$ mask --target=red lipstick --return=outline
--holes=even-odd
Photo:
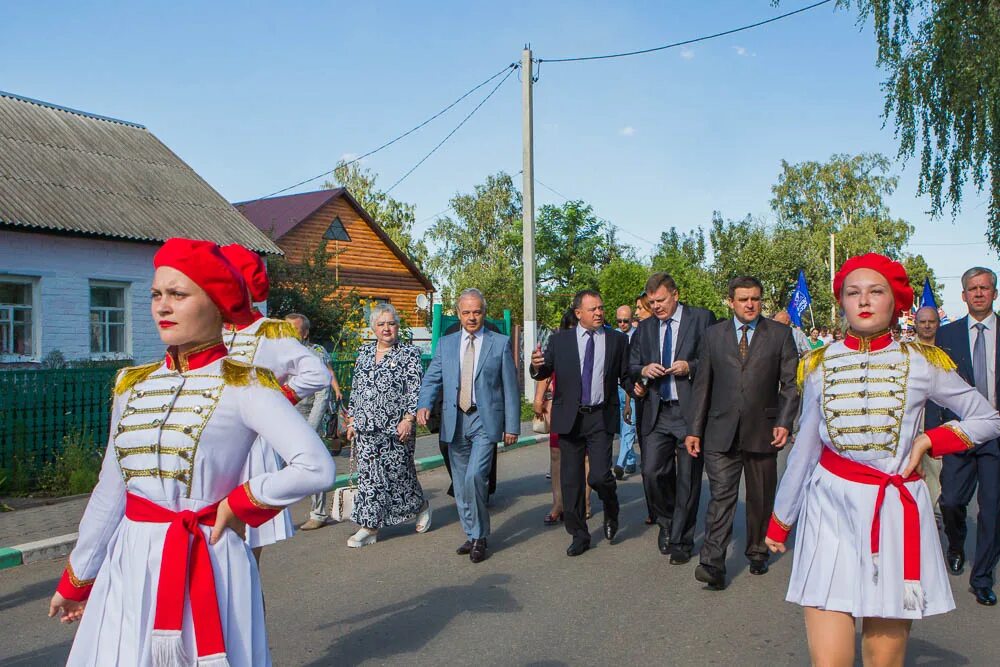
[[[859,317],[867,319],[868,318],[872,317],[873,314],[869,312],[862,312],[858,314]]]
[[[158,322],[158,326],[162,329],[167,329],[172,327],[176,325],[176,323],[171,321],[166,320],[162,320]]]

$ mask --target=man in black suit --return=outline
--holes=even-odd
[[[725,587],[725,561],[737,504],[741,473],[746,477],[747,544],[745,554],[749,560],[751,574],[762,575],[768,571],[768,549],[765,544],[767,526],[773,509],[777,480],[777,452],[786,444],[799,404],[796,376],[798,356],[791,328],[760,316],[762,285],[755,277],[737,277],[728,284],[729,304],[735,316],[711,326],[704,335],[700,361],[692,392],[693,411],[692,428],[685,445],[692,456],[703,455],[711,493],[711,499],[706,518],[706,533],[695,578],[717,591]]]
[[[978,506],[976,550],[969,582],[978,603],[989,606],[995,605],[997,600],[994,590],[994,570],[1000,560],[1000,441],[993,440],[980,444],[968,452],[944,457],[941,474],[941,494],[939,502],[948,543],[946,560],[951,574],[961,574],[965,561],[965,551],[967,506],[978,486]],[[936,337],[937,345],[946,351],[957,365],[962,378],[980,391],[995,408],[1000,390],[1000,328],[992,305],[997,296],[997,276],[992,270],[975,266],[962,275],[962,298],[968,308],[968,315],[939,329]],[[945,411],[943,421],[954,419],[954,415]]]
[[[615,478],[612,472],[612,443],[619,424],[619,404],[617,388],[620,382],[629,392],[632,388],[630,380],[626,385],[628,339],[623,333],[604,327],[604,307],[600,293],[583,289],[574,296],[573,310],[579,321],[576,328],[555,332],[550,338],[544,354],[539,345],[532,354],[530,373],[534,380],[543,380],[555,374],[556,379],[551,412],[551,430],[559,435],[561,485],[565,516],[565,527],[573,538],[566,554],[576,557],[589,549],[591,539],[584,515],[587,482],[597,492],[604,506],[604,534],[610,544],[618,530],[619,505]],[[589,480],[585,474],[585,456],[589,450],[590,461]]]
[[[654,520],[659,526],[657,545],[663,555],[669,554],[671,564],[682,564],[690,560],[701,492],[702,461],[690,455],[684,447],[685,436],[690,432],[691,384],[696,372],[703,333],[715,319],[709,311],[680,303],[677,285],[669,274],[660,272],[652,275],[647,281],[645,291],[653,315],[640,323],[630,346],[629,370],[633,379],[647,386],[646,396],[642,399],[641,420],[638,425],[642,435],[642,469],[644,490]]]

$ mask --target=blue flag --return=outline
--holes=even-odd
[[[800,270],[797,284],[787,308],[790,318],[795,325],[802,328],[802,314],[808,309],[811,304],[811,297],[806,282],[803,270]]]
[[[924,281],[923,292],[920,301],[920,307],[931,307],[937,309],[938,307],[936,303],[934,295],[929,282],[929,279],[925,277],[925,283]]]

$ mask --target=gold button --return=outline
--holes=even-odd
[[[196,414],[200,414],[202,413],[202,409],[200,406],[193,408],[193,412]]]
[[[192,431],[193,430],[191,426],[186,426],[183,428],[183,432],[186,434],[190,434]]]
[[[139,390],[136,392],[136,396],[140,398],[141,398],[144,396],[145,392],[144,390]]]
[[[203,397],[208,398],[212,398],[212,393],[209,391],[204,391],[202,394]]]

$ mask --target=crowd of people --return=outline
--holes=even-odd
[[[793,524],[797,535],[787,600],[803,607],[810,653],[815,664],[853,665],[855,622],[860,619],[865,664],[902,664],[912,620],[954,609],[949,576],[962,574],[966,561],[966,507],[978,489],[979,518],[969,584],[977,603],[995,606],[994,575],[1000,552],[1000,434],[996,273],[974,266],[961,279],[969,315],[940,328],[936,309],[917,311],[915,341],[903,340],[891,330],[914,298],[902,265],[872,253],[844,262],[832,285],[846,324],[844,330],[803,332],[789,326],[788,313],[762,316],[762,285],[754,276],[736,276],[728,283],[729,318],[686,304],[669,273],[653,273],[635,303],[619,305],[610,323],[599,291],[578,291],[559,328],[525,360],[536,383],[534,412],[548,423],[553,502],[544,524],[563,524],[571,540],[565,554],[579,558],[591,548],[591,493],[597,493],[605,542],[613,546],[621,524],[618,482],[639,471],[656,549],[678,567],[698,557],[692,576],[711,590],[724,590],[740,483],[745,484],[746,557],[751,575],[767,575],[771,554],[784,551]],[[98,482],[80,525],[79,537],[48,611],[66,623],[81,621],[68,664],[270,665],[258,564],[261,549],[293,534],[288,505],[312,496],[305,531],[324,526],[336,468],[319,435],[329,395],[342,396],[323,349],[308,345],[308,317],[266,318],[252,306],[268,297],[264,262],[242,247],[171,238],[155,256],[151,313],[166,347],[165,360],[123,370],[115,384],[111,436]],[[496,443],[513,444],[519,435],[521,392],[510,339],[486,326],[486,298],[470,287],[457,298],[458,329],[441,338],[425,374],[417,348],[400,341],[398,313],[388,303],[372,308],[370,324],[375,340],[360,348],[350,389],[347,430],[357,482],[349,518],[359,527],[346,544],[357,549],[376,543],[381,528],[413,520],[418,534],[430,529],[432,516],[413,463],[416,426],[435,422],[447,457],[463,538],[456,552],[477,564],[489,558],[491,473],[495,475]],[[702,478],[707,478],[711,502],[700,512]],[[779,481],[778,452],[791,448]],[[701,521],[705,535],[696,553],[695,535]]]

